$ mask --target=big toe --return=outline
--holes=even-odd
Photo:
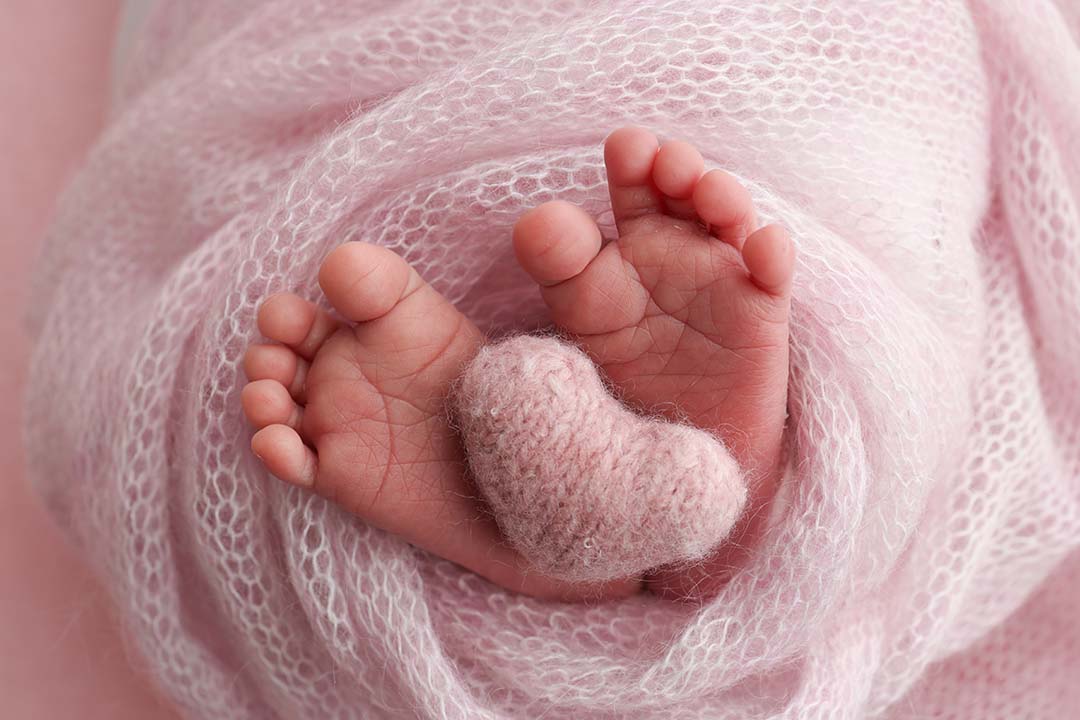
[[[566,202],[556,201],[544,204],[522,216],[514,228],[514,249],[520,264],[541,287],[541,294],[549,308],[554,322],[567,331],[582,335],[610,332],[634,324],[644,312],[647,295],[622,257],[615,242],[603,247],[600,232],[592,218],[581,209]]]
[[[513,227],[513,246],[519,263],[537,283],[543,286],[551,286],[565,281],[581,273],[596,256],[600,250],[602,239],[597,225],[589,215],[575,205],[562,201],[552,201],[526,212]]]
[[[354,322],[367,322],[386,315],[410,292],[422,286],[423,282],[407,262],[394,252],[381,246],[358,242],[349,242],[338,247],[328,255],[319,271],[319,283],[331,304],[345,318]]]

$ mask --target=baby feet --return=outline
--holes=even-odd
[[[514,230],[514,248],[521,265],[539,283],[555,324],[573,336],[630,404],[717,433],[748,475],[749,493],[743,518],[721,548],[698,567],[661,570],[649,580],[653,589],[681,596],[710,594],[753,533],[776,487],[786,406],[789,295],[794,253],[786,233],[776,225],[758,229],[748,192],[731,176],[716,170],[705,174],[703,158],[686,142],[659,143],[648,131],[628,127],[610,135],[604,150],[618,239],[604,246],[597,225],[581,210],[564,202],[550,202],[523,215]],[[250,382],[241,394],[245,413],[257,430],[251,447],[273,474],[331,498],[370,523],[474,571],[507,588],[547,598],[616,597],[637,591],[633,579],[599,586],[574,586],[538,576],[505,542],[493,520],[480,510],[475,491],[466,479],[459,440],[447,424],[445,406],[450,387],[481,346],[480,332],[391,250],[351,242],[330,253],[320,272],[320,285],[344,324],[294,294],[271,297],[259,310],[259,330],[278,345],[252,345],[244,362]]]
[[[717,169],[705,174],[703,158],[691,145],[676,141],[659,146],[656,136],[640,128],[624,128],[610,135],[604,148],[611,201],[619,238],[603,246],[599,229],[587,213],[565,202],[551,201],[523,215],[514,229],[514,247],[521,266],[538,282],[555,324],[570,333],[632,405],[717,433],[749,475],[750,490],[745,518],[719,553],[701,568],[658,573],[653,587],[678,595],[709,591],[701,585],[706,577],[722,579],[722,570],[738,560],[731,553],[742,547],[776,488],[786,410],[788,370],[788,323],[794,252],[786,231],[775,225],[758,229],[749,193],[731,176]]]
[[[417,275],[406,262],[387,248],[350,242],[331,252],[320,270],[319,283],[343,323],[302,298],[288,293],[271,297],[259,308],[259,331],[280,345],[252,344],[245,357],[244,368],[249,380],[240,397],[246,417],[256,429],[251,448],[271,473],[288,482],[314,490],[373,525],[476,572],[505,587],[536,596],[566,599],[627,594],[639,588],[633,581],[603,586],[572,586],[538,576],[503,541],[493,520],[480,511],[474,490],[467,484],[459,441],[446,422],[445,402],[450,386],[481,346],[481,335],[474,325]]]

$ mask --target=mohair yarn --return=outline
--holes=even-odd
[[[50,507],[111,590],[143,670],[192,718],[684,719],[755,718],[1068,718],[1078,709],[1080,551],[1080,13],[1075,2],[1036,0],[799,1],[637,0],[176,0],[157,4],[129,64],[107,129],[60,201],[38,271],[31,328],[36,342],[27,406],[28,471]],[[291,289],[317,300],[316,268],[332,247],[353,238],[392,247],[492,336],[535,331],[547,319],[535,286],[515,265],[509,231],[521,212],[551,198],[579,204],[613,237],[600,143],[612,129],[632,122],[689,142],[747,184],[763,221],[783,222],[798,245],[792,314],[786,503],[716,597],[697,607],[645,595],[603,605],[550,603],[516,596],[368,526],[319,497],[274,481],[250,453],[239,401],[242,352],[256,336],[255,307],[270,293]]]

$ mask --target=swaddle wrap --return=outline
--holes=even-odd
[[[1080,504],[1080,18],[1074,6],[1042,0],[878,3],[835,0],[812,3],[508,1],[201,1],[160,3],[143,34],[108,128],[60,203],[37,278],[28,427],[30,473],[50,505],[106,581],[149,673],[189,717],[558,718],[1068,717],[1080,704],[1077,683]],[[269,293],[291,289],[321,302],[315,279],[319,261],[342,240],[361,239],[394,248],[464,312],[491,334],[536,328],[546,319],[536,289],[514,265],[509,228],[522,211],[556,197],[581,205],[613,235],[599,147],[608,131],[629,122],[696,143],[708,160],[745,180],[764,219],[784,223],[798,245],[792,321],[788,476],[778,520],[718,596],[698,608],[644,596],[597,606],[553,604],[513,595],[364,524],[322,499],[271,480],[251,454],[238,400],[243,349],[255,337],[254,308]]]

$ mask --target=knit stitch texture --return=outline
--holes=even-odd
[[[1026,0],[804,1],[629,0],[176,0],[159,3],[136,48],[108,127],[60,202],[37,275],[32,328],[36,342],[27,412],[29,472],[55,514],[110,588],[145,671],[192,718],[684,719],[689,718],[1065,718],[1078,709],[1080,556],[1080,12],[1072,1]],[[645,595],[598,606],[557,604],[516,596],[365,524],[323,499],[273,480],[251,454],[240,408],[241,356],[256,334],[255,307],[272,292],[292,290],[318,301],[317,266],[334,246],[355,238],[392,247],[491,336],[532,331],[546,321],[535,285],[516,267],[509,239],[513,222],[527,209],[555,197],[580,205],[613,237],[600,149],[607,132],[631,122],[689,142],[747,184],[763,221],[782,222],[796,241],[785,504],[719,595],[698,607]]]
[[[470,364],[459,383],[453,401],[473,479],[508,540],[539,570],[550,576],[571,580],[606,580],[637,576],[660,565],[701,559],[728,535],[746,500],[746,490],[738,464],[718,439],[692,427],[637,416],[608,393],[595,367],[583,352],[554,339],[524,336],[487,346]]]

